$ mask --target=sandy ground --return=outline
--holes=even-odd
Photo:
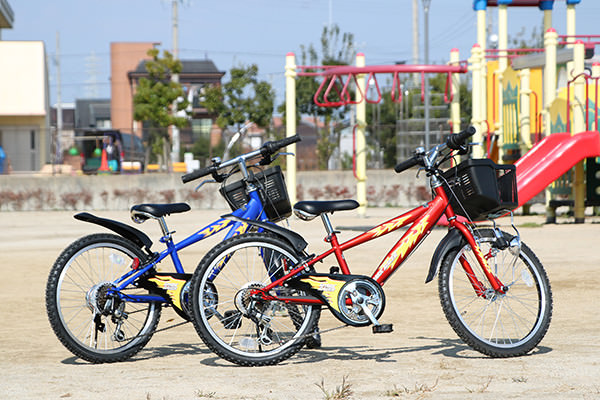
[[[542,225],[544,217],[521,217],[516,220],[524,241],[535,251],[547,270],[554,294],[554,313],[549,332],[536,350],[528,356],[510,359],[491,359],[471,350],[459,340],[444,318],[439,302],[436,282],[424,284],[432,252],[446,231],[442,228],[435,229],[426,241],[386,285],[387,307],[381,322],[394,324],[394,333],[374,336],[369,328],[345,328],[324,334],[322,349],[302,351],[279,366],[256,368],[235,366],[213,355],[201,342],[190,323],[156,334],[144,350],[129,361],[115,364],[93,365],[76,358],[61,345],[52,332],[46,317],[44,296],[47,274],[60,251],[78,237],[105,229],[74,220],[71,212],[0,212],[0,372],[0,397],[7,399],[236,399],[326,399],[320,384],[330,395],[344,383],[353,392],[352,399],[420,398],[445,399],[481,398],[600,399],[600,316],[598,312],[596,288],[600,287],[599,247],[600,226],[590,219],[583,225],[570,224],[565,219],[558,225]],[[393,234],[346,254],[353,273],[369,274],[398,236]],[[179,240],[214,219],[218,211],[193,211],[169,217],[169,225]],[[333,221],[337,227],[371,226],[396,214],[398,209],[369,209],[367,218],[359,218],[352,212],[335,214]],[[292,219],[290,225],[308,238],[314,252],[324,248],[322,228],[318,219],[308,223]],[[208,240],[182,252],[184,265],[191,273],[207,249],[215,244],[215,240]],[[160,327],[164,328],[180,321],[172,309],[163,311]],[[340,322],[325,312],[320,322],[322,329],[338,326]],[[128,212],[101,212],[105,216],[128,223]],[[158,238],[158,228],[151,221],[140,227],[153,238]],[[355,232],[343,231],[342,238],[350,238]]]

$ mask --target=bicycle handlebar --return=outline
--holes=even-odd
[[[213,165],[195,170],[193,172],[183,175],[182,178],[183,183],[187,183],[196,179],[212,174],[214,177],[218,170],[247,160],[259,156],[261,156],[264,161],[268,161],[267,164],[272,162],[270,156],[276,153],[280,149],[294,143],[301,141],[301,138],[297,135],[296,135],[279,140],[265,142],[260,149],[247,153],[224,162],[215,162]]]
[[[474,135],[476,131],[475,127],[470,126],[462,132],[455,134],[450,134],[446,142],[447,147],[453,150],[461,150],[462,146],[464,146],[466,139]]]
[[[217,171],[214,164],[210,166],[206,167],[195,170],[190,173],[183,175],[181,179],[182,179],[183,183],[187,183],[194,180],[205,176]]]
[[[393,168],[396,173],[400,173],[408,169],[417,165],[419,165],[420,160],[418,156],[414,156],[406,160],[399,163]]]

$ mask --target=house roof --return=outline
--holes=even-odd
[[[212,60],[206,59],[204,60],[180,60],[182,64],[182,70],[179,76],[180,82],[194,83],[219,82],[221,78],[225,75],[226,71],[219,71]],[[134,71],[129,72],[129,77],[135,79],[145,76],[147,76],[146,64],[149,60],[141,60]]]

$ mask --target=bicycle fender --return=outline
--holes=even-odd
[[[141,248],[146,247],[147,252],[151,254],[150,249],[153,243],[151,239],[143,232],[135,228],[120,222],[109,219],[101,218],[86,212],[75,214],[74,218],[81,221],[88,222],[102,226],[133,242]]]
[[[428,275],[426,279],[425,283],[428,283],[434,279],[445,256],[450,250],[456,247],[459,247],[464,240],[462,235],[458,229],[451,229],[446,235],[440,242],[434,252],[431,262]]]
[[[308,244],[301,235],[286,228],[274,224],[261,221],[246,219],[230,214],[221,216],[221,218],[228,219],[249,224],[252,225],[257,226],[265,230],[283,238],[299,253],[300,253],[306,248]]]

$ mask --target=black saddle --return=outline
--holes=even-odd
[[[356,209],[359,205],[358,201],[352,200],[336,200],[334,201],[303,201],[297,202],[294,206],[294,211],[300,211],[303,213],[312,215],[317,216],[329,212],[348,210]]]
[[[176,213],[180,213],[188,211],[192,208],[186,203],[170,203],[166,204],[140,204],[132,206],[130,211],[131,215],[139,218],[146,219],[151,216],[155,218],[159,218],[168,215]]]

